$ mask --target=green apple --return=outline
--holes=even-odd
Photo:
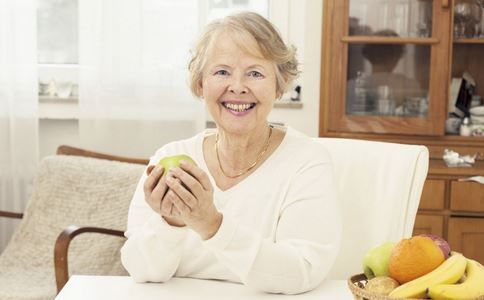
[[[184,154],[179,154],[181,155],[168,156],[163,158],[159,161],[158,165],[161,165],[164,169],[164,173],[166,174],[171,168],[175,167],[179,167],[182,160],[184,160],[194,165],[196,165],[195,161],[190,157],[189,156]]]
[[[378,276],[389,276],[389,272],[388,268],[390,256],[393,249],[396,243],[390,242],[386,242],[382,244],[369,250],[366,254],[363,261],[363,269],[365,274],[368,279]]]

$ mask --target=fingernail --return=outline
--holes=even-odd
[[[159,173],[162,172],[163,168],[161,165],[158,165],[155,169],[155,171]]]
[[[146,175],[147,173],[148,177],[155,168],[155,166],[153,165],[149,165],[151,166],[148,166],[146,170]]]
[[[186,166],[187,165],[187,161],[185,160],[181,160],[180,163],[181,166]]]

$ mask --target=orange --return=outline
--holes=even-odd
[[[426,274],[438,267],[445,259],[441,250],[430,238],[422,236],[415,236],[409,239],[402,239],[393,249],[389,261],[389,275],[401,284],[403,284]]]

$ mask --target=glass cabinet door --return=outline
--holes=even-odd
[[[430,46],[424,45],[413,45],[395,44],[391,45],[373,44],[364,44],[358,45],[350,44],[349,51],[346,85],[346,115],[352,115],[418,117],[427,118],[428,109]]]
[[[335,54],[329,65],[331,77],[336,83],[327,87],[331,104],[327,108],[328,130],[353,132],[443,135],[446,110],[445,88],[448,83],[449,40],[450,12],[449,4],[444,0],[332,0],[330,5],[331,42],[330,51]]]

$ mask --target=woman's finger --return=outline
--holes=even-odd
[[[171,189],[170,190],[174,191],[181,200],[191,209],[192,209],[196,206],[197,202],[197,200],[191,192],[185,188],[181,182],[181,179],[177,178],[173,178],[172,176],[168,176],[166,179],[167,186]],[[192,184],[200,186],[198,182],[192,178],[192,180],[196,182]],[[190,178],[192,176],[186,175]],[[188,188],[191,189],[190,185]]]
[[[172,208],[173,204],[171,200],[172,197],[168,195],[172,194],[170,193],[172,192],[168,191],[161,201],[160,206],[160,211],[162,215],[166,216],[170,216],[172,212]]]
[[[147,176],[149,176],[155,167],[155,165],[149,165],[146,170],[146,172]]]
[[[160,201],[165,195],[168,189],[168,187],[166,184],[166,176],[162,176],[159,180],[155,187],[152,191],[150,197],[154,201]]]
[[[184,160],[183,159],[180,163],[181,170],[182,169],[190,174],[202,185],[203,189],[207,191],[211,191],[212,190],[212,186],[210,181],[207,175],[203,170],[196,166]]]
[[[170,200],[171,198],[171,201],[174,205],[174,210],[175,208],[178,210],[179,214],[179,216],[183,217],[184,216],[189,215],[191,211],[189,207],[177,196],[175,192],[174,192],[170,189],[169,193],[171,193]]]
[[[195,198],[203,192],[205,191],[201,183],[194,177],[191,174],[184,170],[180,168],[174,168],[170,170],[170,173],[173,173],[175,178],[177,178],[182,181],[182,186],[185,186],[187,189]]]
[[[159,166],[158,165],[155,169],[151,168],[152,170],[151,172],[146,179],[143,186],[144,191],[145,195],[150,195],[153,190],[156,186],[158,184],[159,180],[163,173],[163,167]],[[150,168],[150,167],[151,166],[147,167]]]

